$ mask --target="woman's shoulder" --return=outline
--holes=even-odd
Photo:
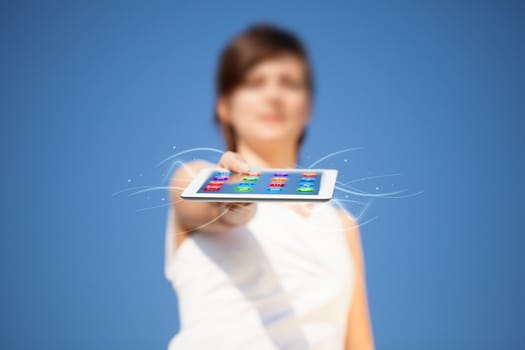
[[[350,212],[342,208],[335,208],[340,219],[343,234],[344,234],[349,251],[354,260],[354,263],[361,267],[363,257],[361,236],[358,219]]]
[[[330,203],[328,204],[334,212],[335,212],[336,216],[339,220],[339,224],[341,225],[341,229],[349,244],[355,246],[356,237],[358,241],[360,232],[359,229],[359,224],[358,220],[351,212],[347,210],[342,207],[334,205]]]
[[[354,226],[358,225],[357,219],[355,217],[352,213],[340,207],[336,207],[335,205],[330,204],[333,208],[344,225],[350,225]]]

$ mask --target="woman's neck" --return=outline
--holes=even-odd
[[[237,146],[237,151],[246,161],[252,168],[295,168],[297,165],[297,153],[296,144],[292,143],[282,144],[276,144],[269,147],[266,145],[262,145],[257,147],[246,143],[239,139]]]

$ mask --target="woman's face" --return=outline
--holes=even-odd
[[[242,84],[235,89],[229,97],[227,102],[220,107],[219,114],[223,122],[232,124],[238,137],[247,143],[268,146],[274,146],[292,142],[296,143],[309,119],[310,109],[309,94],[306,79],[305,64],[301,59],[291,55],[282,55],[259,62],[247,74]]]

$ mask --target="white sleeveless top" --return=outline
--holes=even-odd
[[[180,330],[168,344],[168,350],[205,349],[343,349],[345,342],[347,316],[353,294],[355,272],[342,224],[335,207],[329,202],[315,203],[309,217],[304,218],[286,205],[276,202],[258,202],[255,216],[247,225],[237,227],[223,234],[215,234],[201,231],[190,234],[175,251],[175,243],[173,206],[168,213],[166,233],[165,276],[172,284],[178,296],[180,319]]]

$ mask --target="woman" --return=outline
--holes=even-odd
[[[363,260],[358,225],[352,215],[328,202],[317,204],[295,204],[268,202],[224,204],[181,200],[180,193],[202,167],[219,166],[240,174],[254,168],[295,168],[311,110],[313,82],[310,64],[304,46],[295,35],[281,28],[265,24],[252,26],[232,40],[222,53],[217,76],[217,102],[214,107],[216,121],[221,126],[227,149],[217,164],[201,161],[188,162],[176,171],[171,180],[171,207],[168,216],[166,239],[166,274],[178,295],[181,325],[180,331],[170,342],[168,349],[374,349],[368,310]]]

